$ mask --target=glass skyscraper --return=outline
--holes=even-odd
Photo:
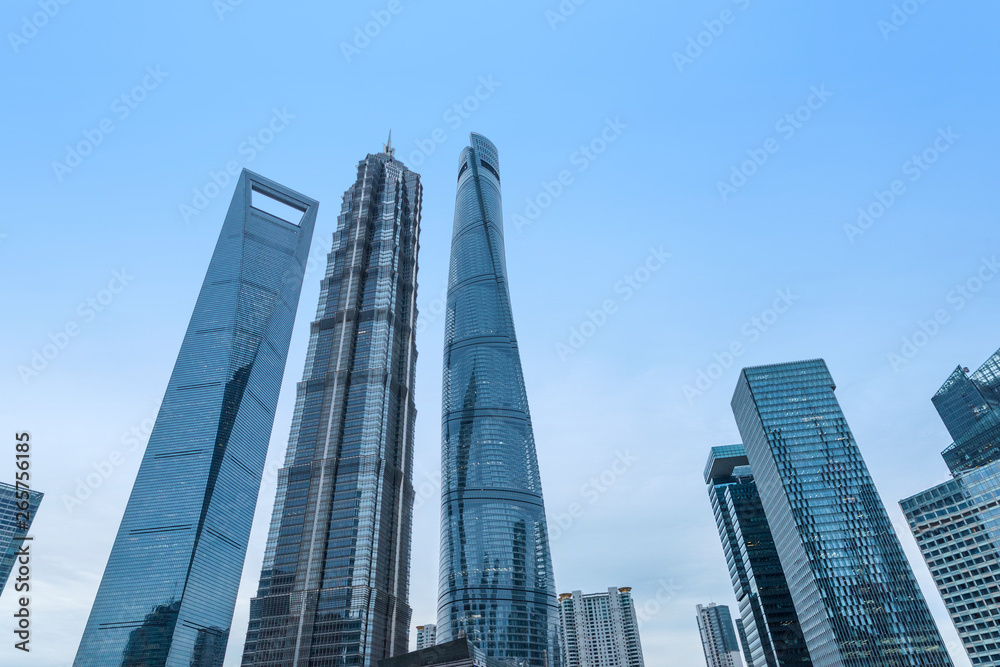
[[[834,393],[835,385],[823,360],[744,368],[731,403],[812,662],[818,667],[880,667],[951,666],[950,659],[870,475]]]
[[[16,486],[0,483],[0,593],[1,595],[16,563],[17,553],[23,546],[23,540],[27,535],[44,494],[36,490],[25,491],[25,489],[18,490]],[[25,510],[18,507],[26,500],[29,507]],[[28,548],[31,551],[30,542]]]
[[[997,381],[1000,358],[998,351],[975,374],[959,367],[948,379],[932,400],[955,442],[943,454],[955,478],[900,502],[909,525],[973,665],[1000,665],[1000,501],[1000,454],[997,438],[999,411],[997,404]]]
[[[713,603],[705,606],[697,605],[697,614],[696,618],[706,660],[707,667],[743,667],[740,651],[729,608],[724,605],[717,605]]]
[[[704,474],[741,617],[737,621],[748,667],[782,667],[788,665],[807,667],[812,665],[774,541],[743,444],[712,448]]]
[[[236,599],[317,210],[318,203],[244,169],[240,177],[146,450],[73,666],[79,667],[219,667],[222,663]],[[284,204],[302,218],[290,222],[255,207],[268,199]]]
[[[411,526],[413,505],[412,466],[415,410],[413,388],[416,353],[415,340],[418,238],[422,195],[420,177],[394,158],[390,142],[382,153],[369,155],[358,164],[356,182],[346,191],[313,322],[303,378],[299,385],[284,467],[279,471],[277,492],[257,594],[252,603],[242,665],[258,667],[375,667],[379,660],[407,652],[411,611],[408,602]]]
[[[513,322],[507,279],[502,223],[500,169],[496,147],[482,135],[472,134],[470,144],[460,156],[445,328],[442,421],[442,517],[438,630],[439,643],[458,638],[463,633],[492,658],[512,660],[533,667],[559,667],[558,613],[541,484],[532,427]]]
[[[942,454],[950,470],[955,474],[987,464],[1000,458],[1000,350],[972,374],[962,367],[956,369],[932,399],[934,405],[954,441]]]

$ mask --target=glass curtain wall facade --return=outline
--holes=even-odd
[[[411,527],[413,504],[412,466],[415,408],[413,397],[418,243],[422,192],[420,177],[394,158],[390,142],[382,153],[369,155],[358,164],[356,181],[345,193],[311,331],[303,378],[299,385],[284,467],[279,471],[276,498],[256,597],[252,601],[242,665],[258,667],[373,667],[382,659],[407,652],[411,611],[408,603]]]
[[[1000,350],[973,373],[969,374],[967,369],[957,368],[931,400],[954,441],[942,454],[953,475],[987,464],[1000,458]]]
[[[21,549],[44,494],[38,491],[21,489],[11,485],[0,483],[0,593],[1,595],[17,561],[17,552]],[[27,501],[27,509],[22,509],[24,501]],[[31,550],[30,541],[27,549]]]
[[[733,627],[733,622],[729,608],[724,605],[717,605],[713,603],[705,606],[697,605],[697,621],[706,661],[707,667],[743,667],[740,650]]]
[[[500,170],[496,147],[483,136],[471,134],[471,144],[460,156],[445,328],[442,422],[442,516],[438,634],[440,642],[458,639],[463,632],[492,658],[508,659],[533,667],[559,667],[558,613],[541,484],[530,416],[509,299],[502,224]]]
[[[218,667],[222,662],[233,614],[317,209],[318,203],[248,171],[242,172],[142,461],[73,666],[82,667]],[[301,214],[299,221],[288,221],[253,207],[256,197],[272,198]]]
[[[824,361],[816,360],[743,369],[732,405],[813,665],[825,667],[883,667],[948,666],[952,664],[881,500],[834,393],[835,385]]]
[[[1000,506],[1000,351],[974,373],[959,367],[931,399],[955,442],[942,454],[955,478],[943,484],[900,502],[909,525],[973,665],[1000,665]]]
[[[738,605],[740,616],[737,621],[748,667],[778,667],[787,665],[812,666],[785,577],[743,444],[712,448],[705,472],[705,480],[709,487],[709,494]]]

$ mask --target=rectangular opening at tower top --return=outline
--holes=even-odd
[[[255,209],[262,211],[287,222],[299,226],[305,211],[306,210],[290,202],[293,200],[281,200],[272,195],[253,186],[251,196],[251,206]]]

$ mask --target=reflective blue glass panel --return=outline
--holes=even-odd
[[[748,667],[776,667],[788,665],[808,667],[812,665],[784,573],[745,450],[742,444],[712,448],[704,477],[709,486],[709,495],[730,573],[740,613],[737,623]]]
[[[987,360],[981,367],[971,374],[961,367],[957,368],[931,400],[955,442],[941,454],[954,475],[1000,459],[1000,350]]]
[[[834,393],[835,386],[824,361],[816,360],[743,369],[731,403],[812,661],[818,665],[842,665],[851,667],[948,666],[952,664],[878,493]]]
[[[28,537],[29,530],[44,494],[34,490],[27,491],[23,488],[19,491],[16,486],[0,483],[0,595],[4,590],[5,586],[15,566],[17,559],[17,553],[23,546],[23,538]],[[23,510],[18,506],[28,500],[28,510]]]
[[[240,178],[153,429],[75,660],[74,667],[220,667],[224,655],[260,484],[318,203],[246,170]],[[287,221],[253,207],[254,195],[272,198],[302,213],[299,221]]]
[[[442,419],[442,524],[438,624],[439,642],[454,639],[464,633],[492,658],[516,660],[530,666],[559,665],[558,616],[548,536],[536,452],[509,297],[503,237],[499,162],[496,147],[485,138],[473,133],[470,146],[461,153],[451,254],[445,335]]]

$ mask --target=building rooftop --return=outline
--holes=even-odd
[[[712,447],[704,472],[705,483],[707,484],[717,477],[730,476],[736,467],[750,465],[744,446],[740,443],[735,445]]]

